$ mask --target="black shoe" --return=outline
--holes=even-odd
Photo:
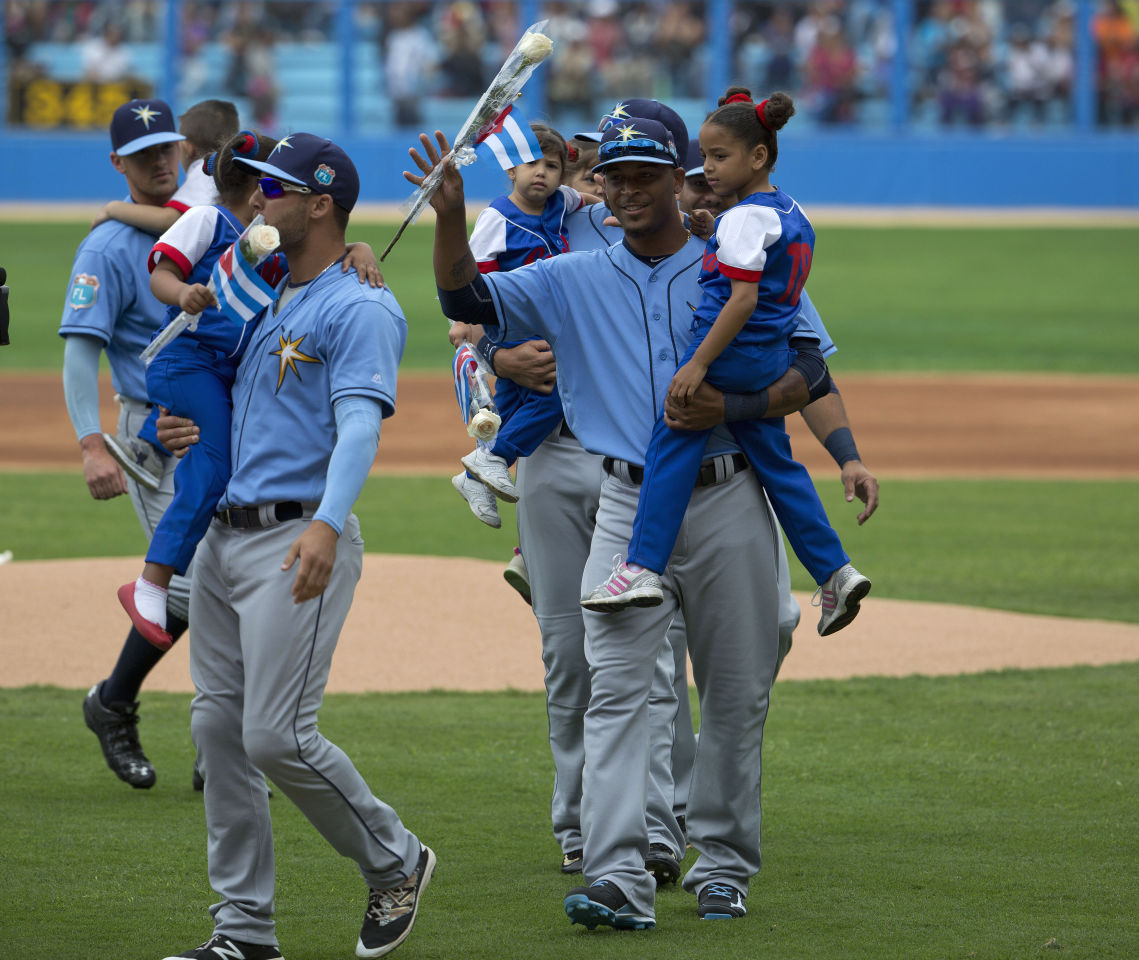
[[[677,822],[687,850],[692,845],[688,842],[688,838],[686,826],[686,816],[682,814],[676,817]]]
[[[678,859],[666,845],[659,843],[652,843],[649,847],[648,855],[645,860],[645,867],[654,877],[658,886],[666,884],[675,884],[681,873],[681,868]]]
[[[222,935],[216,935],[208,941],[197,947],[174,956],[164,958],[164,960],[181,960],[181,958],[194,958],[194,960],[284,960],[277,946],[236,941]]]
[[[698,894],[699,913],[700,919],[734,919],[742,917],[746,914],[745,899],[743,894],[730,884],[714,881],[705,885]]]
[[[386,890],[371,889],[367,909],[356,949],[356,956],[360,958],[372,958],[382,956],[394,950],[410,933],[416,917],[420,896],[429,883],[436,864],[436,857],[431,849],[423,846],[415,872],[402,884]]]
[[[600,925],[608,926],[617,929],[652,929],[655,925],[655,919],[638,913],[628,902],[627,898],[616,884],[607,880],[601,880],[588,887],[577,887],[570,890],[564,901],[564,910],[572,923],[581,923],[591,930]]]
[[[204,791],[204,778],[195,763],[192,773],[192,789],[196,792],[200,792]]]
[[[561,872],[565,874],[574,874],[581,873],[583,869],[583,851],[580,849],[564,852],[561,864]]]
[[[142,751],[138,738],[137,725],[139,720],[137,703],[114,703],[104,707],[98,694],[104,683],[100,682],[91,689],[83,702],[83,711],[87,726],[98,738],[107,764],[117,777],[136,788],[147,789],[156,783],[156,775],[153,767]]]

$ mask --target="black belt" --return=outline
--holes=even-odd
[[[726,480],[736,473],[748,469],[749,463],[745,455],[740,452],[707,460],[702,463],[695,483],[695,487],[707,487]],[[630,482],[639,485],[644,481],[644,467],[616,460],[611,457],[605,457],[602,462],[603,468],[608,474],[620,476],[617,465],[621,464],[621,470],[627,473]],[[722,471],[717,478],[717,461],[721,459],[728,460],[732,468],[731,472],[726,474]]]
[[[576,440],[575,435],[569,427],[567,422],[563,418],[563,420],[559,428],[559,434],[563,437]]]
[[[265,528],[281,522],[303,518],[307,512],[311,516],[315,511],[315,506],[311,505],[307,508],[304,504],[294,501],[286,501],[260,507],[230,507],[216,512],[215,518],[221,522],[234,528]]]

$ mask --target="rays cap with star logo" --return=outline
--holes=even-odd
[[[679,155],[684,156],[688,153],[689,137],[686,125],[678,113],[666,104],[654,99],[630,98],[619,102],[599,121],[597,132],[585,132],[574,134],[575,138],[600,142],[605,131],[611,127],[635,117],[656,120],[662,123],[671,133]]]
[[[667,127],[659,121],[634,117],[610,127],[603,133],[598,152],[598,162],[591,170],[596,173],[613,164],[628,161],[672,166],[677,167],[681,166],[673,136]]]
[[[184,140],[184,136],[177,132],[174,115],[168,103],[160,99],[134,99],[123,104],[115,110],[110,126],[110,135],[113,152],[120,156],[126,156],[158,144]]]
[[[359,194],[359,178],[355,165],[344,150],[328,139],[304,132],[288,135],[280,140],[266,161],[258,161],[235,157],[235,162],[291,184],[307,187],[315,193],[328,194],[336,205],[349,212],[353,209]]]

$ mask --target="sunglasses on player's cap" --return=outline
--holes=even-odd
[[[264,175],[258,183],[266,198],[275,199],[289,192],[328,194],[339,207],[351,212],[359,196],[359,178],[354,164],[345,152],[330,140],[307,133],[294,133],[281,139],[265,162],[235,157],[234,162]]]
[[[110,135],[113,152],[120,156],[127,156],[158,144],[184,140],[184,136],[177,132],[174,117],[170,106],[162,99],[135,99],[121,105],[114,112],[110,126]]]
[[[631,118],[604,131],[598,151],[599,162],[591,169],[596,173],[615,163],[631,161],[680,167],[680,163],[671,133],[661,122],[640,118]]]

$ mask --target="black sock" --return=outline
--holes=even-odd
[[[102,686],[100,699],[104,705],[114,702],[136,702],[143,682],[148,674],[166,653],[158,649],[148,642],[133,626],[127,637],[115,667]],[[187,621],[167,610],[167,630],[175,641],[184,633],[188,626]]]

